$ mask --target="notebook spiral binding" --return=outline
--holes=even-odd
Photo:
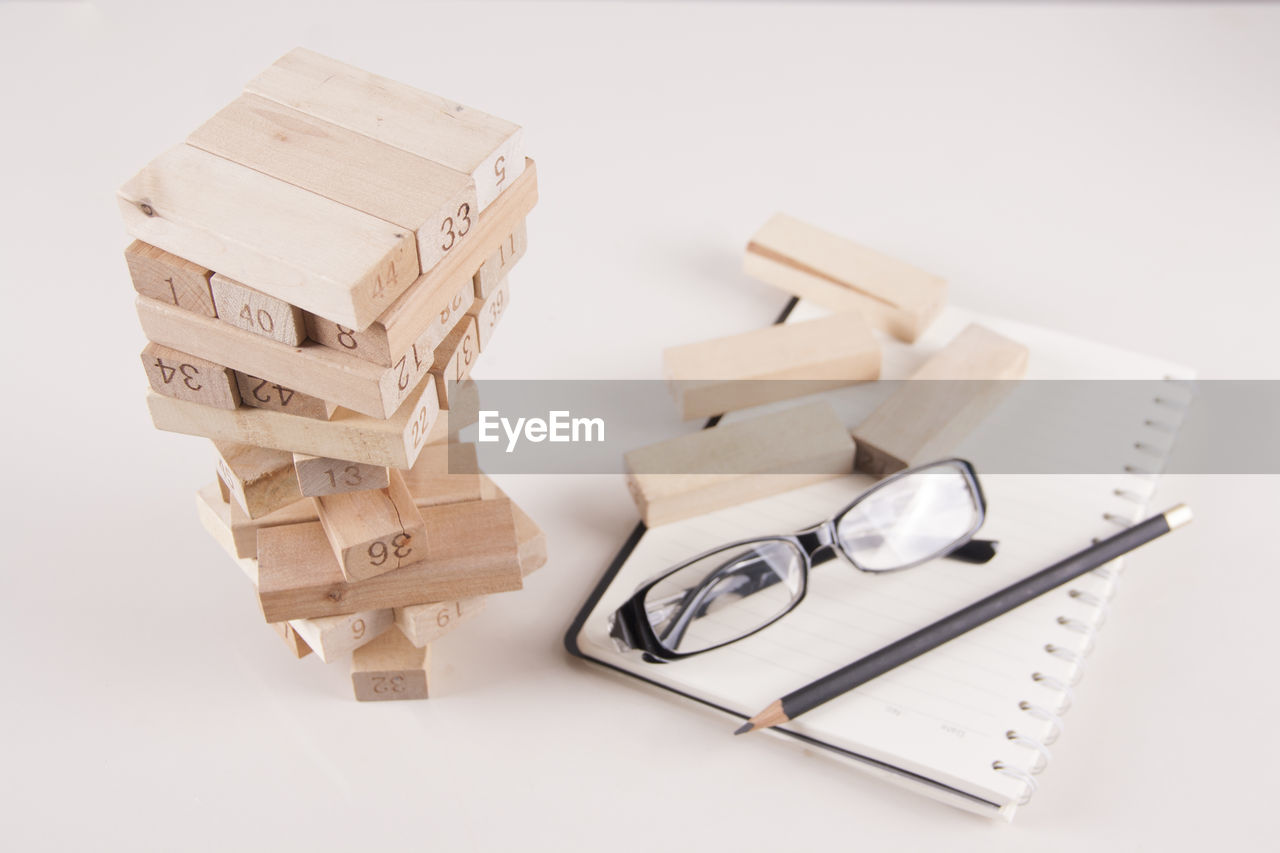
[[[1048,732],[1038,739],[1011,729],[1006,732],[1006,737],[1032,754],[1032,763],[1025,767],[1014,766],[998,758],[991,763],[992,770],[1022,782],[1025,790],[1016,802],[1022,806],[1031,800],[1038,788],[1037,775],[1046,769],[1052,758],[1049,748],[1062,733],[1062,715],[1069,710],[1074,700],[1073,688],[1083,675],[1083,659],[1093,650],[1096,634],[1105,623],[1109,604],[1115,593],[1121,567],[1112,562],[1090,572],[1108,584],[1107,594],[1099,595],[1079,588],[1069,588],[1066,594],[1072,599],[1094,609],[1095,617],[1092,622],[1060,615],[1055,620],[1055,624],[1084,638],[1079,652],[1052,642],[1044,644],[1044,653],[1072,663],[1072,675],[1065,681],[1036,671],[1031,674],[1032,681],[1058,693],[1061,701],[1052,709],[1023,699],[1018,704],[1019,709],[1049,727]],[[1188,406],[1192,382],[1166,375],[1163,380],[1170,385],[1170,396],[1157,395],[1152,402],[1162,409],[1161,417],[1143,419],[1143,428],[1171,439],[1178,431],[1183,414]],[[1142,464],[1126,464],[1122,472],[1153,482],[1162,472],[1168,448],[1149,441],[1135,441],[1132,448],[1147,458]],[[1126,528],[1139,521],[1148,499],[1133,489],[1117,488],[1112,490],[1112,497],[1132,505],[1131,512],[1103,512],[1102,519],[1121,528]],[[1151,469],[1152,460],[1158,467]]]

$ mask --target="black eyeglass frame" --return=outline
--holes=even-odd
[[[744,639],[768,627],[796,608],[806,597],[810,570],[841,555],[858,570],[872,574],[887,574],[911,568],[941,557],[948,557],[976,563],[986,562],[994,556],[996,542],[972,539],[985,521],[986,499],[977,474],[971,463],[961,458],[949,458],[902,470],[880,481],[860,495],[829,519],[788,535],[769,535],[738,540],[705,551],[688,559],[643,583],[630,598],[616,610],[610,634],[615,640],[631,649],[642,651],[647,662],[664,663],[705,653]],[[783,541],[796,547],[803,557],[799,592],[788,606],[773,617],[752,630],[724,642],[691,652],[676,652],[668,649],[656,635],[645,612],[644,600],[652,588],[681,570],[711,555],[742,546]],[[889,569],[870,569],[863,566],[844,549],[836,532],[842,519],[857,506],[886,487],[902,479],[941,467],[957,467],[965,478],[976,500],[977,520],[966,533],[943,548],[923,558]]]

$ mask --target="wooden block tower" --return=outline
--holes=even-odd
[[[360,700],[426,698],[430,643],[482,609],[486,595],[521,589],[524,576],[546,562],[545,536],[475,465],[474,448],[449,444],[449,395],[458,393],[510,302],[507,273],[526,251],[525,219],[537,200],[535,164],[525,158],[520,126],[303,49],[294,49],[249,83],[238,98],[120,187],[119,206],[133,243],[124,251],[147,344],[141,357],[151,388],[146,398],[156,428],[210,438],[217,480],[196,494],[202,524],[251,577],[265,618],[298,658],[313,652],[325,662],[350,656],[353,691]]]

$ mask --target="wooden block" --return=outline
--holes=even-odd
[[[279,635],[295,658],[301,659],[313,652],[308,644],[288,622],[271,623],[270,627]]]
[[[401,473],[417,507],[490,499],[496,495],[491,480],[479,472],[474,445],[447,442],[423,448],[413,468]]]
[[[372,489],[386,489],[389,485],[389,469],[384,466],[376,466],[336,459],[295,453],[293,459],[302,494],[313,497]]]
[[[439,403],[442,409],[449,409],[450,383],[461,382],[469,377],[470,371],[479,355],[478,326],[476,318],[468,313],[457,325],[435,352],[433,365],[430,371],[437,391]]]
[[[495,252],[491,253],[474,276],[474,290],[477,298],[483,299],[504,279],[515,264],[527,251],[527,232],[526,223],[522,220],[500,244]]]
[[[259,598],[267,621],[291,620],[460,599],[522,588],[519,547],[511,501],[497,500],[427,507],[421,510],[429,535],[426,559],[354,584],[346,581],[320,524],[316,523],[271,527],[258,532]]]
[[[228,504],[231,502],[231,497],[230,492],[227,486],[220,476],[215,477],[216,486],[218,486],[219,496],[223,503]]]
[[[748,245],[743,269],[748,275],[835,311],[861,310],[872,325],[908,342],[914,341],[934,319],[945,304],[946,286],[945,280],[779,212],[757,231]]]
[[[329,348],[344,352],[366,361],[389,367],[405,360],[405,352],[392,353],[388,348],[389,342],[384,329],[376,322],[363,332],[357,332],[313,315],[307,315],[308,334],[317,342]],[[413,352],[426,354],[436,349],[464,316],[473,303],[473,284],[464,276],[457,276],[433,291],[425,301],[430,310],[428,323],[410,347]]]
[[[417,700],[428,698],[429,647],[415,648],[400,631],[387,631],[373,641],[355,650],[352,655],[351,674],[355,698],[360,701]]]
[[[214,441],[218,457],[217,468],[220,479],[226,484],[233,499],[250,518],[259,518],[303,499],[291,454],[282,451],[225,441]]]
[[[409,397],[415,393],[432,364],[432,349],[415,346],[392,367],[381,367],[311,342],[294,347],[256,335],[215,319],[204,317],[140,296],[136,301],[138,314],[145,335],[154,342],[171,347],[184,346],[195,355],[253,376],[268,377],[286,387],[374,417],[387,418]]]
[[[481,216],[464,254],[452,253],[413,283],[377,320],[361,333],[318,317],[308,317],[308,333],[314,341],[380,365],[389,366],[434,326],[442,329],[438,342],[454,323],[439,323],[439,311],[451,304],[462,287],[474,287],[474,275],[482,264],[508,239],[511,229],[522,223],[537,201],[536,170],[531,160],[525,172],[499,200]]]
[[[219,319],[258,335],[292,346],[298,346],[305,338],[305,328],[302,310],[277,298],[260,292],[220,274],[214,274],[209,281]]]
[[[664,372],[685,420],[699,418],[806,395],[845,384],[879,378],[882,350],[861,314],[847,312],[814,320],[774,325],[740,334],[666,349],[664,353]]]
[[[213,317],[217,315],[209,283],[212,271],[136,239],[125,249],[125,256],[135,290],[140,294],[164,302],[168,302],[180,308]]]
[[[368,644],[391,628],[395,623],[393,609],[382,609],[322,618],[293,620],[282,624],[288,625],[317,655],[324,663],[330,663]]]
[[[241,401],[244,405],[277,411],[296,416],[313,418],[323,420],[329,420],[337,410],[338,406],[314,396],[302,393],[269,380],[236,371],[235,375],[240,394]]]
[[[236,410],[241,402],[233,371],[213,362],[152,342],[142,350],[141,357],[152,390],[169,398],[227,410]]]
[[[407,401],[391,419],[382,420],[339,409],[330,421],[299,418],[271,410],[244,408],[229,412],[148,393],[147,402],[156,429],[342,459],[373,465],[406,468],[411,466],[423,446],[448,439],[451,428],[448,413],[439,411],[435,386],[427,383],[416,398]],[[459,417],[454,423],[454,432],[466,426]]]
[[[228,276],[282,300],[358,330],[364,329],[414,281],[419,272],[414,236],[405,229],[191,146],[179,145],[160,156],[119,189],[118,202],[126,227],[132,236]]]
[[[513,503],[513,509],[519,546],[518,551],[522,575],[527,576],[546,564],[548,557],[547,540],[545,534],[532,519],[517,505]],[[507,497],[499,490],[500,497]]]
[[[415,235],[419,265],[422,271],[431,269],[446,253],[463,248],[479,214],[474,183],[468,175],[356,132],[252,94],[243,95],[214,116],[186,139],[189,144],[407,229]]]
[[[646,524],[652,527],[772,495],[830,478],[849,474],[853,471],[854,443],[829,403],[815,402],[777,412],[720,425],[628,452],[624,457],[628,471],[628,486]]]
[[[495,329],[510,302],[508,280],[504,278],[483,300],[477,299],[468,313],[476,318],[479,351],[483,352],[489,346]]]
[[[972,323],[924,364],[852,432],[857,444],[857,470],[877,476],[951,455],[952,449],[994,409],[1025,371],[1029,355],[1026,347],[979,325]]]
[[[484,608],[486,600],[483,596],[455,601],[410,606],[394,610],[394,623],[414,647],[422,648],[435,641]]]
[[[523,133],[520,126],[398,82],[369,73],[305,49],[296,47],[247,85],[245,90],[466,174],[474,180],[480,210],[487,208],[519,175],[524,163]]]
[[[428,549],[427,533],[422,516],[415,504],[399,471],[391,471],[387,488],[328,494],[315,498],[320,521],[341,567],[343,575],[350,582],[360,581],[395,570],[421,560]]]

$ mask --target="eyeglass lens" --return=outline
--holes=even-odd
[[[947,462],[932,466],[883,485],[868,495],[837,521],[836,536],[846,554],[862,569],[868,571],[886,571],[905,567],[945,553],[978,525],[982,511],[972,482],[958,462]]]
[[[652,587],[644,598],[644,610],[655,635],[668,651],[679,653],[695,653],[738,639],[773,621],[790,609],[803,593],[805,556],[796,545],[786,540],[762,540],[755,543],[734,546],[714,552],[680,569]]]

